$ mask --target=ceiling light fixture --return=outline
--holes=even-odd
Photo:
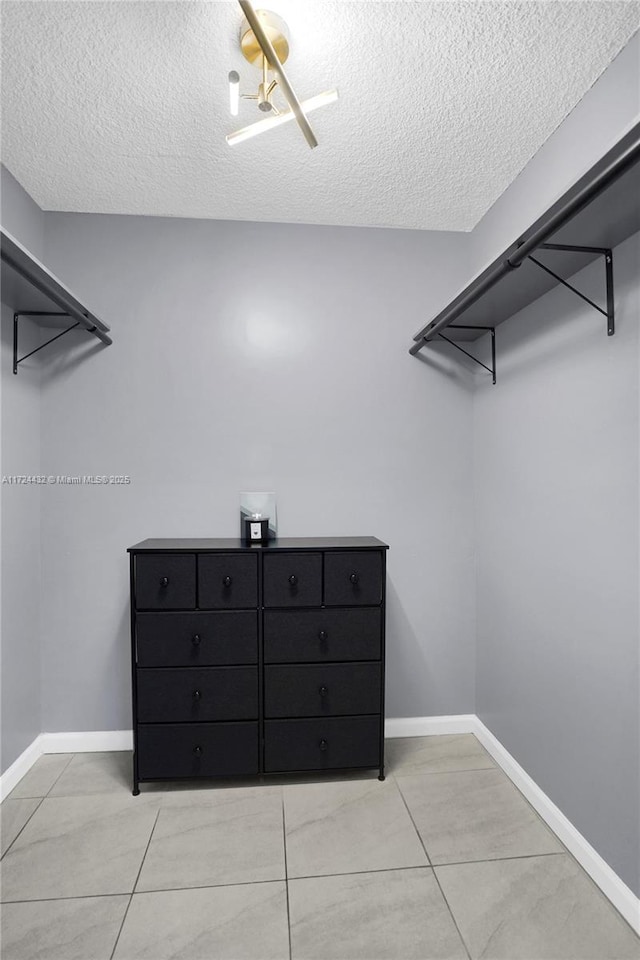
[[[249,0],[238,0],[245,16],[240,33],[240,45],[244,58],[261,70],[261,80],[256,94],[241,95],[239,85],[240,79],[237,71],[230,71],[229,76],[230,112],[234,117],[239,113],[239,99],[256,101],[260,111],[270,116],[225,137],[228,143],[234,145],[287,122],[292,119],[296,120],[311,148],[317,147],[317,140],[305,114],[338,99],[338,91],[333,89],[300,103],[283,68],[289,54],[288,28],[281,18],[270,11],[254,10]],[[279,90],[290,108],[282,112],[274,101],[274,94]]]
[[[242,142],[266,131],[279,126],[295,118],[293,111],[288,110],[274,116],[265,118],[226,136],[227,143],[232,146]],[[330,90],[302,102],[301,106],[307,114],[338,99],[338,90]]]
[[[235,71],[231,71],[229,75],[230,112],[232,116],[237,116],[239,112],[239,102],[240,96],[239,87],[240,79],[239,74]]]

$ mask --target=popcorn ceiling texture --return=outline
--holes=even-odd
[[[292,48],[287,70],[300,99],[337,86],[342,99],[310,117],[321,146],[311,152],[294,124],[229,149],[223,135],[260,117],[254,104],[243,103],[239,119],[228,116],[227,72],[238,68],[244,92],[253,92],[258,73],[241,58],[236,40],[241,14],[236,2],[2,2],[2,160],[42,209],[69,211],[470,231],[639,27],[639,4],[635,2],[504,0],[500,2],[334,2],[330,0],[268,0],[290,25]]]

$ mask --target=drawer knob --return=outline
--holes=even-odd
[[[194,690],[193,695],[193,697],[195,701],[199,701],[201,698],[201,692],[198,690]]]
[[[199,646],[201,642],[201,636],[197,634],[192,637],[192,644],[195,646]]]
[[[325,685],[321,685],[319,688],[319,693],[321,697],[326,697],[328,694],[328,689]]]
[[[200,757],[202,754],[202,748],[198,745],[193,747],[193,752],[195,756]]]
[[[222,581],[224,587],[228,588],[231,587],[233,580],[232,582],[232,577],[229,576],[225,576]]]
[[[321,630],[318,635],[318,639],[321,641],[325,641],[328,639],[328,635],[326,631],[322,630]]]
[[[321,739],[319,742],[319,749],[324,752],[327,749],[328,745],[328,741],[325,739]]]
[[[292,574],[288,579],[288,581],[291,586],[295,586],[298,582],[298,577],[294,574]]]
[[[356,574],[355,572],[350,575],[349,579],[352,584],[355,585],[359,582],[359,578],[357,572]]]
[[[164,588],[165,588],[169,585],[169,581],[168,577],[165,576],[160,579],[160,586]]]

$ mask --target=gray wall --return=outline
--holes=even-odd
[[[616,335],[608,339],[603,318],[567,290],[556,289],[499,328],[499,384],[477,393],[475,415],[475,473],[478,556],[477,593],[477,712],[483,721],[632,890],[639,892],[639,712],[638,525],[639,519],[638,322],[640,311],[640,234],[615,249]],[[576,285],[598,302],[603,300],[603,268],[595,263],[575,276]]]
[[[36,486],[2,484],[0,488],[0,523],[2,550],[1,577],[1,718],[0,765],[3,772],[42,730],[41,706],[40,587],[40,488]],[[0,335],[2,346],[0,362],[1,475],[40,474],[40,375],[37,360],[26,361],[16,378],[12,372],[13,312],[2,304]],[[44,222],[42,212],[4,167],[0,167],[0,221],[5,228],[37,256],[42,256]],[[21,353],[27,352],[38,343],[38,333],[29,320],[21,320]]]
[[[640,265],[637,236],[615,251],[617,333],[607,339],[603,318],[564,289],[555,291],[497,329],[499,385],[480,388],[476,398],[474,438],[478,564],[477,587],[477,712],[498,738],[623,879],[640,893],[639,785],[638,568],[638,280]],[[472,235],[474,270],[490,261],[640,118],[640,36],[636,35],[475,229]],[[597,263],[575,277],[578,286],[603,303],[603,266]]]
[[[640,117],[640,33],[636,33],[630,41],[492,207],[472,232],[473,273],[478,273],[564,193],[566,189],[600,159]]]
[[[43,212],[5,166],[0,163],[0,203],[1,221],[3,228],[22,244],[38,259],[42,259],[44,248],[44,225],[45,217]]]
[[[126,728],[130,726],[127,546],[147,536],[237,536],[239,490],[275,490],[282,536],[373,534],[389,542],[388,715],[463,714],[474,708],[474,582],[471,503],[472,395],[453,370],[430,370],[407,355],[413,329],[461,283],[468,241],[465,235],[262,224],[47,214],[46,254],[49,267],[65,278],[113,328],[113,347],[66,346],[44,366],[42,421],[43,468],[50,474],[129,474],[130,487],[47,487],[43,512],[44,721],[50,731]]]
[[[129,726],[126,545],[148,535],[234,535],[239,489],[275,488],[285,535],[373,533],[390,541],[389,716],[472,712],[475,674],[472,481],[475,468],[478,563],[477,709],[484,721],[628,884],[637,890],[638,570],[638,447],[637,238],[616,251],[618,334],[608,341],[598,316],[558,290],[499,330],[500,382],[477,393],[473,446],[469,379],[440,352],[417,362],[406,355],[407,338],[612,144],[638,115],[638,41],[635,37],[469,237],[379,231],[47,214],[46,259],[114,328],[115,346],[102,351],[81,334],[46,357],[42,412],[42,470],[53,473],[128,473],[130,487],[46,487],[42,512],[44,729],[105,729]],[[598,295],[596,266],[579,281]],[[268,258],[267,276],[253,266]],[[10,671],[20,678],[18,657]]]

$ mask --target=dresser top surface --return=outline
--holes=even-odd
[[[157,539],[146,539],[128,548],[128,553],[189,553],[193,552],[210,553],[232,551],[261,552],[331,550],[357,550],[388,549],[388,545],[374,537],[330,537],[326,538],[280,538],[272,540],[265,544],[255,544],[247,543],[239,538],[225,538],[209,539],[203,538],[185,539],[179,538]]]

